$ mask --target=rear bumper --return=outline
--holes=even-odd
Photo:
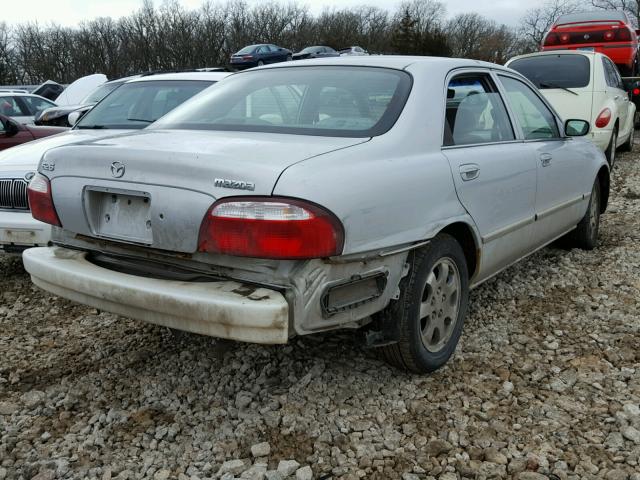
[[[605,151],[609,144],[612,134],[612,130],[598,130],[590,132],[588,137],[600,150]]]
[[[289,310],[288,303],[282,293],[264,288],[256,288],[233,281],[195,283],[139,277],[102,268],[87,261],[86,253],[58,247],[28,249],[23,255],[24,265],[36,285],[52,293],[74,301],[133,318],[168,327],[216,337],[263,344],[282,344],[288,341]]]
[[[30,247],[47,245],[51,238],[51,226],[34,219],[29,211],[5,210],[0,210],[0,252],[3,247]]]

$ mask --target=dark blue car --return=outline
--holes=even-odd
[[[231,56],[231,66],[237,69],[241,69],[254,67],[272,63],[275,63],[292,60],[292,51],[272,44],[258,44],[245,47]]]

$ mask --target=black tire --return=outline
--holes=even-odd
[[[455,350],[461,334],[467,310],[469,295],[469,276],[464,253],[459,243],[449,234],[440,234],[425,247],[412,252],[409,257],[410,271],[400,284],[400,298],[391,304],[383,314],[391,316],[399,325],[400,337],[398,342],[381,348],[381,352],[385,360],[396,367],[418,373],[426,373],[434,371],[446,363]],[[426,310],[439,312],[421,318],[421,307],[424,303]],[[456,295],[450,293],[450,298],[446,299],[447,285],[451,293],[454,287],[459,287]],[[458,305],[456,313],[452,310],[454,302]],[[441,287],[445,289],[441,296],[437,295]],[[429,286],[428,281],[432,272],[434,275]],[[454,318],[447,317],[447,310]],[[443,329],[441,338],[439,327]],[[425,341],[430,345],[431,349],[426,346]]]
[[[263,66],[264,64],[265,63],[261,60],[260,59],[257,63],[258,68],[259,66]]]
[[[631,131],[627,140],[624,144],[619,147],[619,150],[625,152],[631,152],[633,149],[634,142],[635,128],[631,128]]]
[[[612,132],[611,138],[606,150],[605,151],[605,155],[611,169],[613,169],[615,164],[616,159],[617,143],[618,130],[617,125]]]
[[[598,245],[598,239],[601,209],[600,201],[601,195],[599,182],[596,178],[592,191],[587,212],[570,236],[572,246],[586,250],[592,250]]]
[[[286,60],[287,61],[292,61],[292,55],[287,55]]]
[[[635,114],[634,115],[634,128],[636,129],[640,128],[640,110],[636,110]]]

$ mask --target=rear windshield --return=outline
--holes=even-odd
[[[557,88],[579,88],[588,86],[590,82],[590,63],[588,58],[582,55],[561,54],[559,55],[544,55],[516,60],[509,64],[509,67],[519,72],[527,78],[540,89]]]
[[[383,134],[393,125],[403,108],[411,86],[411,77],[406,72],[383,68],[341,66],[325,67],[290,67],[251,71],[235,75],[232,80],[224,81],[216,88],[183,105],[155,124],[152,128],[267,132],[306,135],[353,137],[367,137]]]
[[[236,53],[236,55],[240,55],[249,54],[253,52],[257,47],[254,45],[250,46],[248,46],[243,48]]]
[[[82,129],[108,128],[115,129],[142,129],[193,96],[209,86],[215,82],[209,81],[177,80],[158,80],[156,81],[142,81],[126,83],[105,98],[86,114],[77,124],[77,128]]]

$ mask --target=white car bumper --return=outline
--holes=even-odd
[[[7,210],[0,210],[0,253],[3,247],[8,249],[12,247],[25,247],[42,246],[47,245],[51,237],[51,226],[34,219],[29,211]]]
[[[289,308],[285,297],[279,292],[264,288],[255,288],[233,281],[203,282],[187,282],[140,277],[110,270],[98,266],[86,260],[86,253],[59,247],[27,249],[23,255],[24,265],[36,285],[50,292],[74,301],[133,318],[168,327],[216,337],[263,344],[277,344],[286,343],[288,339]]]

